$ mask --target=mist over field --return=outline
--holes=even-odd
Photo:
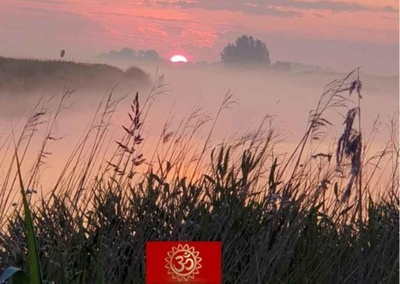
[[[145,118],[143,136],[145,140],[143,152],[145,158],[153,157],[154,147],[164,131],[173,133],[182,121],[197,110],[199,115],[211,120],[199,127],[196,144],[201,145],[205,140],[212,126],[212,122],[226,94],[232,94],[232,103],[229,108],[223,110],[215,125],[212,135],[212,145],[216,146],[223,142],[230,142],[255,132],[264,120],[265,128],[273,128],[276,139],[275,154],[287,156],[300,140],[307,126],[310,111],[316,107],[319,97],[327,84],[347,74],[323,70],[297,70],[288,72],[251,70],[230,70],[220,65],[214,66],[205,66],[139,63],[135,65],[148,74],[129,78],[114,76],[85,74],[77,79],[66,77],[65,83],[61,80],[54,82],[39,78],[33,83],[22,77],[20,82],[7,89],[11,82],[4,82],[0,99],[0,137],[7,147],[1,149],[2,153],[7,152],[9,158],[12,156],[10,134],[17,135],[35,107],[37,112],[42,105],[50,116],[42,122],[46,123],[55,112],[63,92],[75,90],[65,102],[65,108],[56,123],[54,135],[62,139],[53,142],[49,149],[51,153],[46,159],[46,165],[41,183],[44,188],[52,186],[82,135],[91,122],[101,102],[112,92],[114,98],[121,98],[109,126],[112,135],[108,138],[107,155],[115,148],[117,139],[124,134],[122,127],[129,124],[130,105],[137,91],[142,104],[152,91],[157,94],[151,99],[151,106]],[[369,150],[372,154],[382,150],[390,135],[390,120],[396,118],[398,107],[398,77],[381,77],[364,74],[361,69],[360,78],[363,83],[362,96],[363,132],[370,140]],[[327,112],[325,117],[333,124],[325,129],[324,139],[315,143],[320,152],[331,151],[344,128],[343,119],[347,110],[343,108],[339,113],[335,111]],[[30,149],[39,149],[46,127],[42,127],[32,138]],[[37,159],[35,151],[28,151],[25,165],[33,164]],[[126,71],[129,67],[117,62],[116,67]],[[356,97],[353,93],[354,105],[356,107]],[[6,168],[2,167],[3,175]]]
[[[327,69],[260,70],[256,68],[234,69],[218,64],[164,63],[163,64],[139,62],[134,67],[114,62],[114,65],[84,64],[63,61],[8,61],[3,58],[3,73],[6,74],[0,84],[0,183],[3,198],[0,200],[0,220],[6,220],[22,200],[16,182],[17,173],[22,175],[31,205],[51,212],[34,214],[70,214],[65,209],[87,218],[71,223],[87,222],[96,231],[103,230],[101,214],[114,214],[114,206],[127,206],[124,210],[107,218],[123,218],[126,213],[126,222],[136,222],[132,215],[141,214],[142,203],[153,199],[161,204],[148,205],[154,221],[143,220],[144,224],[122,226],[127,239],[133,231],[130,226],[139,231],[148,225],[154,236],[148,239],[166,239],[171,232],[169,228],[160,236],[152,222],[175,222],[156,210],[172,210],[171,214],[181,214],[179,210],[209,206],[203,201],[209,195],[214,218],[225,218],[218,222],[241,222],[237,229],[245,234],[240,243],[231,238],[237,234],[220,235],[219,225],[213,224],[205,231],[211,234],[200,239],[214,239],[214,234],[226,244],[230,242],[247,248],[248,240],[273,227],[269,217],[288,209],[289,218],[308,218],[316,211],[336,226],[331,232],[323,217],[320,222],[315,214],[319,232],[313,235],[312,248],[318,243],[322,255],[319,258],[328,268],[338,252],[330,252],[331,243],[340,241],[335,239],[337,232],[358,226],[375,226],[374,214],[386,214],[387,242],[379,242],[367,251],[373,254],[389,251],[384,257],[394,260],[396,250],[385,250],[381,246],[393,248],[397,241],[393,230],[397,230],[395,219],[397,212],[391,206],[396,197],[393,193],[398,184],[396,140],[398,136],[399,77],[374,76],[350,69],[351,73],[334,72]],[[346,273],[333,275],[319,273],[319,278],[342,281],[343,277],[360,278],[353,268],[361,265],[356,260],[361,240],[346,233],[338,248],[352,266]],[[351,113],[361,104],[363,149],[358,156],[357,131],[348,127],[354,123]],[[380,272],[364,276],[369,279],[394,279],[398,273],[389,267],[373,269]],[[281,241],[276,241],[275,247],[259,254],[266,262],[273,254],[280,255],[288,251]],[[51,224],[42,217],[39,244],[52,234]],[[138,252],[132,265],[138,273],[131,277],[136,281],[144,276],[139,264],[144,256]],[[265,277],[287,277],[298,267],[271,273],[263,269]],[[337,104],[320,112],[320,118],[312,118],[328,98],[338,99]],[[300,251],[293,255],[304,260],[301,252],[304,249],[296,246],[297,235],[287,232],[284,233],[293,240],[289,244]],[[186,219],[194,218],[197,228],[205,228],[208,221],[190,212]],[[127,277],[116,265],[105,271],[105,279],[117,273],[121,279]],[[358,199],[359,163],[362,163],[363,199]],[[184,220],[184,230],[171,238],[190,239],[187,234],[193,233]],[[0,241],[7,252],[13,243],[6,234],[0,235]],[[88,284],[94,276],[61,276]],[[364,233],[368,243],[380,238],[375,231]],[[61,278],[59,270],[46,270],[47,278]],[[114,229],[104,231],[104,242],[114,239]],[[260,247],[266,247],[269,234],[259,238]],[[258,212],[268,212],[264,230],[258,222],[265,222]],[[106,245],[107,249],[119,251],[124,245]],[[288,261],[279,257],[277,267],[286,267]],[[4,68],[5,64],[21,64],[22,68]],[[235,273],[225,271],[225,279],[236,278]],[[358,219],[365,223],[346,222],[358,214]],[[0,257],[0,265],[7,265],[9,257]],[[17,146],[21,163],[18,165],[14,150]],[[155,181],[164,188],[151,189]],[[225,255],[225,263],[237,256]],[[243,210],[257,214],[250,218]],[[103,188],[103,181],[108,180],[108,189]],[[74,252],[80,260],[81,249]],[[95,256],[101,259],[113,253]],[[54,206],[44,201],[54,199]],[[63,206],[57,196],[64,197]],[[303,227],[296,229],[307,235]],[[251,276],[254,272],[242,267]],[[257,207],[266,202],[265,209]],[[327,233],[327,240],[319,239]],[[15,250],[22,255],[20,246]],[[173,206],[180,206],[176,213]]]

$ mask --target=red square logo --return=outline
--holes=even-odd
[[[221,275],[221,256],[222,242],[146,242],[146,284],[153,284],[188,283],[195,284],[220,284],[222,279]]]

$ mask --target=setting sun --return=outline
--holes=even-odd
[[[185,56],[181,55],[175,55],[171,57],[170,60],[173,63],[187,63],[188,61],[188,60]]]

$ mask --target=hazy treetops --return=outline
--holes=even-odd
[[[265,43],[258,39],[256,39],[251,36],[243,35],[236,40],[234,44],[230,43],[222,50],[221,54],[221,59],[223,63],[227,66],[232,67],[266,67],[270,65],[270,55]]]

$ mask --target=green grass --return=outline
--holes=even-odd
[[[232,96],[226,95],[214,121],[199,111],[190,114],[174,129],[165,128],[151,157],[142,156],[143,126],[155,93],[162,92],[157,86],[142,104],[137,96],[133,99],[129,125],[123,126],[124,135],[116,141],[114,154],[109,158],[103,159],[108,124],[111,119],[117,103],[111,95],[103,100],[87,132],[78,143],[57,183],[45,196],[30,195],[31,209],[43,279],[60,283],[145,283],[145,242],[151,240],[184,240],[223,241],[223,283],[398,283],[399,273],[398,140],[398,125],[392,124],[392,135],[381,153],[368,153],[366,145],[354,143],[357,134],[364,141],[360,127],[355,126],[348,121],[342,139],[322,155],[315,143],[331,124],[323,118],[328,111],[352,109],[348,93],[357,77],[354,71],[346,77],[331,83],[324,91],[315,110],[311,112],[306,132],[293,153],[283,156],[277,154],[274,128],[266,120],[252,133],[216,146],[211,144],[211,137],[220,113],[232,104]],[[1,214],[0,249],[0,271],[14,265],[27,272],[31,267],[29,257],[33,247],[25,241],[24,227],[26,217],[19,202],[10,214]],[[22,170],[11,167],[7,179],[3,180],[1,208],[3,213],[12,209],[13,198],[5,194]],[[37,110],[35,118],[30,120],[16,146],[18,153],[24,153],[29,147],[28,138],[40,124],[42,111]],[[41,183],[34,169],[21,183],[27,188]],[[211,127],[202,144],[198,145],[197,133],[209,123]],[[38,156],[38,166],[45,160],[46,146]],[[44,141],[53,135],[52,127],[47,127]],[[338,144],[346,148],[343,152],[336,149]],[[383,188],[382,194],[378,194],[377,184]],[[363,182],[355,182],[359,176]]]
[[[35,233],[33,221],[27,197],[26,191],[24,186],[18,154],[16,153],[15,157],[17,164],[17,170],[20,187],[23,204],[24,212],[25,234],[27,243],[28,251],[29,278],[30,283],[35,284],[42,284],[42,274],[41,270]]]

